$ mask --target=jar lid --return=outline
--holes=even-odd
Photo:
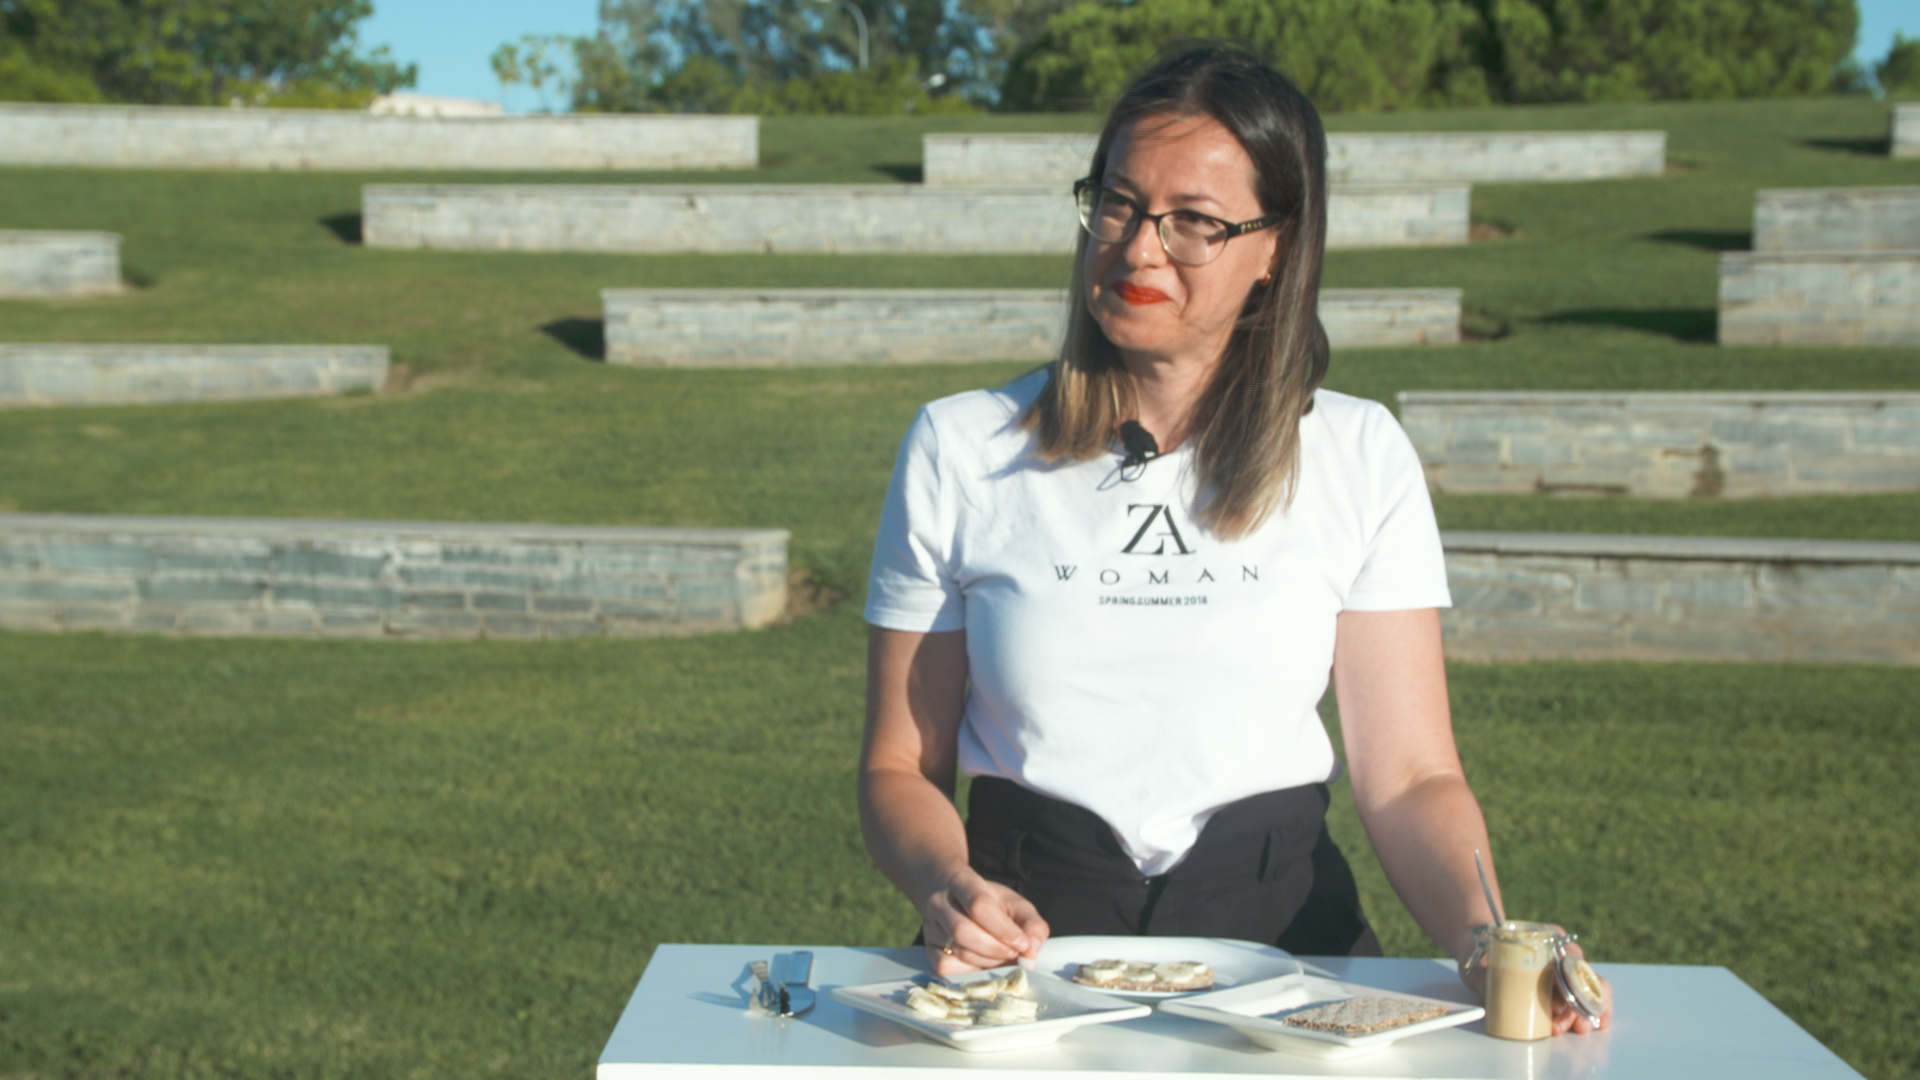
[[[1575,939],[1573,935],[1562,934],[1554,940],[1556,982],[1566,999],[1591,1023],[1597,1024],[1604,1014],[1606,1006],[1606,992],[1604,983],[1584,958],[1568,949]]]

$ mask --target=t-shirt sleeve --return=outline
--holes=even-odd
[[[869,623],[883,628],[919,632],[951,631],[964,627],[963,597],[951,568],[956,529],[950,491],[942,472],[938,434],[932,415],[923,408],[903,440],[882,511],[872,558],[864,617]]]
[[[1361,568],[1344,599],[1344,610],[1385,611],[1451,607],[1451,602],[1439,532],[1420,461],[1408,436],[1384,406],[1375,405],[1366,420],[1363,458],[1367,472],[1368,517],[1373,526]]]

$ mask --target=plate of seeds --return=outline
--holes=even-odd
[[[1158,1004],[1161,1011],[1229,1026],[1263,1047],[1326,1060],[1338,1060],[1377,1052],[1402,1039],[1471,1022],[1485,1015],[1482,1007],[1351,984],[1303,972]]]

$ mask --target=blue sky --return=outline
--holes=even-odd
[[[491,71],[489,57],[499,45],[527,34],[590,34],[597,23],[598,0],[545,0],[539,3],[510,0],[375,0],[375,14],[361,24],[361,38],[368,46],[387,44],[398,59],[419,65],[418,93],[500,101],[500,88]],[[1868,65],[1885,56],[1896,30],[1910,37],[1920,37],[1920,4],[1912,0],[1858,0],[1863,20],[1855,56]],[[522,87],[503,102],[513,112],[538,108],[541,100]]]
[[[367,46],[388,45],[397,60],[418,64],[419,76],[415,90],[420,93],[498,101],[502,98],[488,59],[499,45],[527,34],[590,35],[597,25],[598,0],[544,0],[538,3],[508,0],[374,0],[374,14],[360,24],[360,40]],[[522,87],[503,102],[513,112],[539,108],[539,98]]]

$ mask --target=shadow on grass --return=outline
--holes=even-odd
[[[1805,139],[1804,145],[1816,149],[1835,151],[1884,158],[1890,154],[1890,138],[1849,139]]]
[[[1472,221],[1469,228],[1469,243],[1491,242],[1511,239],[1519,235],[1520,230],[1517,226],[1507,222],[1490,219]]]
[[[871,167],[876,171],[886,174],[903,183],[924,183],[923,166],[919,163],[894,163],[892,164],[877,164]]]
[[[1752,233],[1748,231],[1710,230],[1665,230],[1647,235],[1649,239],[1684,245],[1715,252],[1751,250]]]
[[[605,359],[605,346],[604,323],[601,319],[577,318],[565,318],[541,325],[540,331],[584,359],[602,363]]]
[[[363,242],[362,229],[362,215],[358,213],[329,215],[318,219],[320,224],[335,235],[337,239],[344,243],[358,245]]]
[[[1498,340],[1508,337],[1512,331],[1511,321],[1490,313],[1469,308],[1462,311],[1461,326],[1462,339],[1468,341],[1489,341]]]
[[[1667,336],[1683,342],[1714,343],[1717,339],[1717,311],[1710,309],[1649,310],[1643,309],[1594,309],[1554,313],[1536,321],[1545,324],[1615,326]]]

